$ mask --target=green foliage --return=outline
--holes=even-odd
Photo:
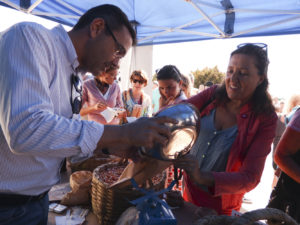
[[[152,80],[153,81],[157,81],[157,73],[155,73],[154,75],[153,73]]]
[[[204,84],[209,81],[210,81],[214,83],[215,84],[221,84],[225,77],[225,73],[219,71],[218,67],[216,66],[213,68],[209,68],[207,67],[202,70],[197,69],[196,71],[191,71],[191,72],[194,76],[195,80],[194,81],[194,87],[197,88],[198,88],[200,84],[206,85]]]

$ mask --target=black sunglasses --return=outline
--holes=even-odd
[[[82,92],[83,88],[82,87],[82,83],[78,75],[72,74],[71,79],[72,86],[71,91],[71,96],[72,94],[71,100],[72,110],[73,114],[79,114],[82,106]]]
[[[126,51],[122,44],[119,43],[116,38],[109,26],[107,22],[105,23],[106,25],[107,31],[109,32],[113,39],[116,45],[116,51],[114,52],[114,56],[118,58],[120,58],[124,57],[124,56],[126,53]]]
[[[242,43],[238,45],[237,48],[239,48],[243,47],[247,45],[254,45],[259,47],[266,51],[267,56],[268,54],[268,48],[267,44],[263,43]]]
[[[134,83],[140,82],[138,83],[143,84],[145,82],[142,80],[135,79],[131,81]]]

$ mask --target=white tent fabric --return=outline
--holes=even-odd
[[[120,7],[136,25],[138,41],[138,45],[148,45],[179,42],[203,40],[217,38],[227,38],[292,34],[300,33],[300,0],[211,0],[105,0],[0,0],[0,5],[6,6],[35,15],[44,17],[66,25],[73,26],[81,15],[90,8],[102,4],[113,4]]]

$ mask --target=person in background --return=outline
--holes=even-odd
[[[193,86],[195,85],[194,82],[195,84],[195,79],[193,74],[191,73],[188,74],[189,77],[191,90],[191,96],[195,95],[199,93],[199,90]]]
[[[148,80],[148,78],[145,71],[139,70],[134,70],[130,76],[130,80],[132,88],[130,88],[122,93],[122,98],[124,105],[125,110],[126,108],[126,113],[128,117],[135,117],[137,118],[142,116],[145,117],[150,117],[152,114],[152,107],[151,100],[150,96],[146,94],[143,90],[143,88],[147,86]]]
[[[182,80],[181,90],[183,91],[187,98],[190,98],[191,96],[191,82],[188,76],[186,76],[182,74],[181,78]]]
[[[198,90],[199,93],[203,91],[204,89],[205,91],[205,86],[202,84],[200,84]]]
[[[121,96],[120,86],[115,82],[117,76],[118,70],[113,68],[113,70],[102,72],[98,75],[91,79],[85,81],[83,85],[82,103],[83,107],[80,111],[81,116],[87,116],[88,120],[95,121],[102,124],[115,124],[115,125],[119,124],[119,118],[115,117],[112,121],[107,122],[101,114],[107,107],[114,108],[123,108],[123,104]],[[120,113],[119,116],[121,118],[124,116]]]
[[[299,223],[300,223],[300,159],[300,110],[298,109],[294,114],[287,126],[287,127],[280,140],[275,150],[274,159],[278,166],[282,171],[279,179],[277,185],[272,192],[271,196],[270,201],[267,207],[280,209],[288,214],[293,218]]]
[[[294,114],[300,106],[300,96],[299,94],[295,94],[290,97],[288,102],[286,106],[285,114],[282,113],[281,102],[283,102],[282,100],[277,102],[277,104],[275,106],[278,118],[277,123],[276,130],[276,134],[273,143],[273,149],[272,153],[273,157],[273,168],[275,172],[274,173],[274,178],[272,183],[272,187],[273,189],[276,185],[278,180],[281,173],[281,169],[277,166],[274,160],[275,149],[276,149],[279,142],[284,132],[286,127],[293,116]],[[276,103],[276,99],[275,98],[275,103]]]
[[[159,89],[158,85],[159,86],[157,81],[153,81],[152,96],[152,102],[153,114],[155,114],[159,109],[159,102],[160,96]]]
[[[166,65],[157,72],[157,78],[159,86],[159,91],[161,96],[160,98],[159,105],[159,109],[161,109],[167,106],[172,104],[176,104],[185,99],[186,99],[186,97],[184,93],[181,89],[182,85],[182,76],[180,72],[175,65]]]
[[[15,225],[46,225],[48,218],[48,190],[60,180],[60,167],[65,157],[90,157],[95,151],[102,151],[107,154],[111,154],[126,158],[135,158],[138,151],[134,147],[143,146],[150,148],[156,143],[166,144],[170,135],[170,130],[164,123],[177,123],[169,118],[144,118],[132,123],[121,126],[111,125],[103,125],[94,121],[80,120],[79,115],[81,104],[82,87],[80,75],[85,73],[98,74],[111,69],[118,69],[120,61],[126,54],[130,47],[136,43],[136,34],[127,17],[118,7],[111,5],[101,5],[90,9],[82,15],[74,27],[67,33],[61,24],[49,30],[39,24],[28,22],[19,23],[0,33],[0,87],[1,91],[0,104],[0,209],[0,224]]]
[[[190,153],[174,162],[175,166],[184,170],[184,182],[183,196],[185,200],[199,206],[213,209],[220,214],[231,215],[232,210],[240,211],[244,194],[254,189],[260,180],[267,155],[270,153],[272,141],[275,135],[276,122],[277,118],[271,98],[267,90],[268,86],[267,68],[269,63],[266,52],[263,48],[254,44],[244,44],[231,53],[225,80],[222,85],[214,85],[185,101],[192,104],[200,111],[201,121],[200,133]]]
[[[274,103],[274,99],[273,101],[273,106],[274,104],[275,110],[275,111],[278,117],[276,126],[275,137],[273,141],[272,152],[272,157],[273,161],[272,162],[272,166],[274,170],[274,176],[272,184],[272,188],[275,186],[278,180],[278,178],[280,174],[280,169],[279,169],[274,161],[274,155],[276,147],[284,131],[286,126],[285,125],[284,118],[286,117],[279,111],[281,111],[277,104],[275,106]]]
[[[166,65],[157,72],[157,78],[159,86],[160,97],[159,104],[159,110],[163,109],[164,108],[169,105],[176,104],[186,99],[186,95],[185,94],[182,90],[183,83],[182,78],[183,77],[179,70],[178,70],[176,66],[172,65]],[[174,170],[173,166],[171,166],[166,169],[167,178],[166,176],[166,182],[165,186],[168,187],[173,179],[174,179]],[[181,184],[181,180],[179,180],[177,186],[172,189],[180,191],[182,186]]]
[[[207,89],[212,86],[213,86],[213,82],[209,81],[205,83],[205,88],[203,89]]]
[[[288,103],[286,107],[285,124],[287,125],[293,116],[295,112],[299,109],[300,105],[300,94],[296,94],[292,95],[289,99]]]

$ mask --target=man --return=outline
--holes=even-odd
[[[95,74],[114,68],[118,68],[119,61],[136,41],[136,36],[125,14],[117,7],[110,5],[103,5],[91,9],[85,13],[71,31],[67,33],[61,25],[49,30],[35,23],[20,23],[0,34],[0,125],[0,224],[18,225],[47,224],[48,206],[48,190],[59,181],[59,169],[63,159],[67,157],[90,157],[95,150],[105,149],[104,152],[124,157],[130,157],[136,153],[129,147],[134,146],[152,147],[155,142],[165,144],[171,132],[162,123],[175,121],[165,118],[141,119],[134,123],[122,126],[104,126],[95,122],[76,119],[73,115],[79,113],[82,88],[77,74],[88,72]]]

